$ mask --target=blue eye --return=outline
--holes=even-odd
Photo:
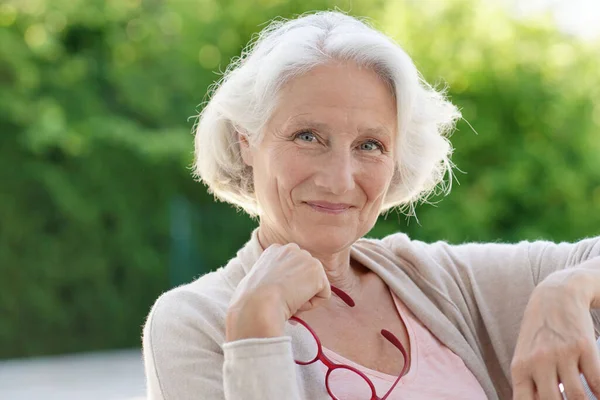
[[[303,141],[308,142],[312,142],[316,141],[316,138],[314,134],[310,132],[306,131],[302,132],[300,132],[296,134],[296,138],[298,138]]]
[[[372,140],[369,141],[361,143],[360,148],[361,150],[370,151],[379,150],[383,151],[383,147],[379,142]]]

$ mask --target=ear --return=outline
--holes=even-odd
[[[253,166],[253,150],[249,142],[249,139],[247,135],[238,131],[237,133],[238,137],[238,141],[242,158],[245,164],[249,166]]]

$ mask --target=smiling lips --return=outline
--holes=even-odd
[[[321,212],[331,214],[338,214],[342,213],[353,207],[349,204],[341,203],[333,203],[322,201],[309,201],[305,203],[315,210]]]

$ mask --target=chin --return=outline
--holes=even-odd
[[[356,236],[356,230],[345,227],[320,225],[311,227],[305,230],[298,235],[298,245],[311,253],[327,254],[331,254],[339,252],[349,247],[362,236]]]

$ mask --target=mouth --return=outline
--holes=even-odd
[[[349,204],[341,203],[333,203],[318,201],[306,201],[308,202],[303,202],[314,210],[320,212],[330,214],[339,214],[343,213],[354,207]]]

